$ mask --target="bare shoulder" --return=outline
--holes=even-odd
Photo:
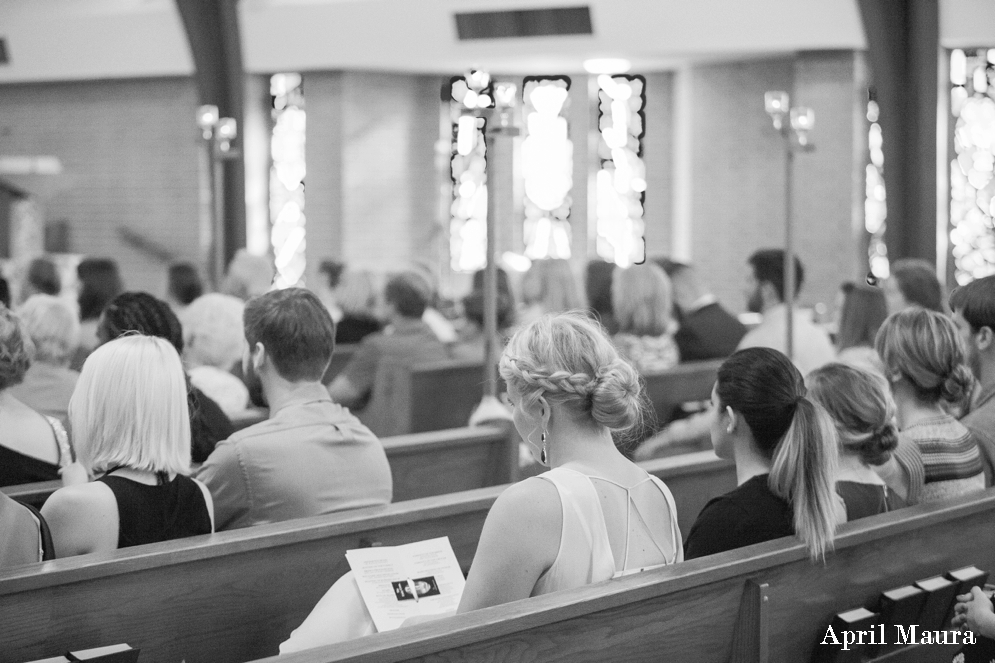
[[[76,516],[104,512],[108,510],[116,511],[117,507],[114,495],[110,488],[102,482],[89,482],[89,483],[66,486],[55,491],[46,501],[42,509],[43,514],[47,519],[51,515],[57,516],[64,514],[68,514]]]
[[[530,477],[511,486],[500,495],[491,509],[491,514],[496,518],[508,518],[520,524],[529,521],[539,524],[556,524],[558,528],[561,515],[561,505],[557,489],[552,483],[538,477]]]

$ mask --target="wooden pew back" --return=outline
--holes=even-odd
[[[397,436],[382,439],[393,477],[393,502],[401,501],[508,483],[513,480],[518,460],[518,437],[508,428],[482,426]],[[11,497],[40,508],[50,494],[62,486],[60,480],[4,487],[0,490]]]
[[[526,651],[530,660],[582,662],[664,660],[722,663],[726,661],[785,662],[809,661],[834,613],[874,601],[881,591],[965,565],[995,569],[995,489],[982,494],[945,503],[923,505],[846,524],[825,563],[809,561],[806,549],[791,537],[598,584],[487,609],[445,620],[279,658],[280,663],[352,663],[438,660],[453,661],[518,660]],[[921,651],[903,660],[923,660]]]
[[[466,425],[473,410],[479,404],[484,392],[484,378],[483,365],[476,361],[451,360],[409,366],[383,363],[378,367],[371,402],[358,416],[376,435],[385,436],[446,429]]]
[[[643,375],[647,398],[651,403],[660,425],[665,424],[673,418],[674,411],[683,403],[709,400],[715,383],[718,369],[723,360],[704,361],[683,363],[671,369],[657,373]]]
[[[487,512],[505,485],[471,491],[197,537],[0,571],[1,663],[18,663],[68,650],[122,641],[143,649],[142,662],[237,663],[277,652],[277,647],[304,618],[332,583],[348,569],[344,551],[376,543],[394,545],[440,536],[448,536],[462,567],[469,569]],[[724,474],[733,472],[732,464],[703,453],[689,458],[658,459],[647,468],[671,486],[678,505],[706,499],[695,491],[716,492]],[[697,486],[692,479],[696,461],[705,479]]]

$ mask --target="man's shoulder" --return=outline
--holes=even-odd
[[[297,435],[302,429],[307,428],[311,434],[319,433],[327,429],[329,437],[344,436],[346,431],[353,436],[374,436],[364,424],[346,408],[329,401],[320,401],[305,405],[302,409],[292,408],[278,412],[275,416],[237,431],[225,441],[219,442],[219,445],[232,445],[233,447],[283,442],[289,437]]]
[[[960,420],[962,424],[976,434],[980,431],[986,437],[995,441],[995,397],[972,410]]]

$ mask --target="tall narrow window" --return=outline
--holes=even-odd
[[[952,228],[950,233],[956,280],[960,284],[995,273],[995,228],[992,221],[995,216],[995,180],[992,175],[995,164],[995,49],[956,50],[950,56],[951,112],[956,120],[954,130],[954,147],[956,158],[951,161],[951,202],[950,217]]]
[[[485,72],[471,71],[465,76],[451,79],[450,115],[452,124],[451,174],[453,183],[453,199],[450,218],[450,248],[451,268],[457,272],[471,272],[483,268],[486,262],[487,172],[485,136],[485,120],[473,114],[476,109],[493,106],[493,93],[489,75]]]
[[[305,159],[305,137],[306,119],[302,77],[294,72],[272,75],[270,83],[272,102],[273,127],[271,144],[272,164],[270,172],[270,198],[271,240],[276,271],[275,285],[281,289],[302,283],[306,266],[305,255],[306,218],[304,213],[306,164]]]
[[[643,205],[647,185],[644,163],[642,159],[642,138],[644,134],[645,79],[641,76],[614,75],[600,75],[597,80],[599,87],[599,129],[601,137],[599,144],[598,155],[601,166],[596,178],[597,202],[597,253],[606,260],[624,267],[645,260]]]
[[[868,246],[868,261],[870,270],[873,275],[881,279],[889,277],[889,262],[884,237],[886,226],[887,209],[886,204],[886,192],[883,174],[884,161],[882,129],[878,121],[879,109],[871,88],[867,105],[869,160],[865,168],[865,228],[870,236]]]
[[[525,193],[524,208],[524,235],[526,246],[525,253],[530,259],[553,258],[570,259],[570,216],[573,161],[573,147],[568,135],[568,124],[565,118],[570,80],[567,76],[526,78],[523,87],[523,104],[526,129],[521,148],[521,159]]]

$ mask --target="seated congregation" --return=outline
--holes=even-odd
[[[763,318],[749,331],[717,303],[690,266],[667,261],[613,269],[589,268],[586,300],[566,262],[538,261],[522,288],[527,303],[516,308],[512,278],[499,277],[499,372],[506,389],[503,407],[492,405],[473,422],[513,427],[538,474],[496,491],[472,547],[472,560],[456,613],[465,613],[609,581],[628,587],[668,566],[667,578],[706,573],[709,565],[695,560],[789,537],[801,542],[810,574],[832,563],[837,535],[849,549],[850,533],[875,530],[879,523],[942,522],[939,513],[985,495],[995,473],[995,276],[954,289],[948,303],[918,296],[937,280],[898,263],[884,290],[846,287],[835,347],[825,330],[800,316],[791,358],[786,355],[784,253],[764,249],[750,258],[749,306]],[[389,277],[378,312],[338,298],[351,272],[329,266],[320,290],[239,287],[168,303],[146,293],[96,288],[107,295],[84,342],[76,313],[55,295],[33,294],[14,310],[0,306],[0,477],[4,486],[61,479],[39,513],[0,494],[0,518],[6,534],[0,565],[23,573],[25,563],[162,543],[222,531],[285,523],[288,532],[336,512],[373,513],[397,497],[386,445],[363,421],[377,402],[378,367],[482,357],[481,281],[465,301],[467,323],[452,323],[426,275],[412,269]],[[642,460],[678,448],[672,439],[695,427],[710,438],[716,455],[734,465],[736,488],[710,500],[682,534],[679,498]],[[305,618],[284,632],[281,654],[346,641],[376,632],[350,574],[339,575]],[[645,382],[685,360],[722,359],[706,412],[656,430],[646,423]],[[983,593],[959,594],[953,626],[995,636],[995,611]],[[339,375],[328,376],[339,322],[349,317],[374,320]],[[267,408],[266,419],[237,431],[231,422],[251,405]],[[859,296],[889,307],[890,315],[858,310]],[[404,625],[415,635],[445,628],[445,614],[435,626]],[[796,261],[796,284],[802,285],[802,265]],[[68,366],[83,357],[78,375]]]

